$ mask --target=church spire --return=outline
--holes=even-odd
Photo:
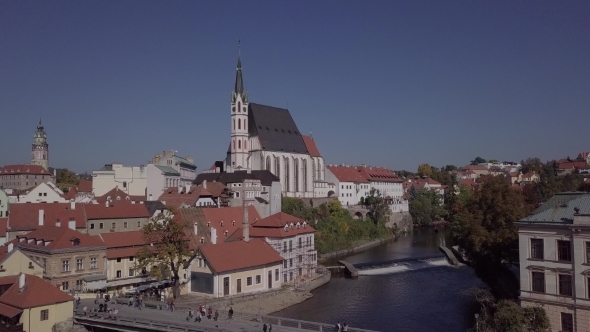
[[[234,92],[237,94],[243,94],[244,92],[244,87],[242,75],[242,69],[241,60],[240,47],[241,49],[240,41],[238,41],[238,50],[239,50],[237,67],[236,72],[236,76]]]

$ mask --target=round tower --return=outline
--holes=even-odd
[[[32,158],[31,165],[38,165],[44,167],[45,170],[49,171],[48,160],[48,150],[47,135],[40,119],[37,129],[34,135],[34,138],[32,146]]]

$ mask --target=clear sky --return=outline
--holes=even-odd
[[[476,156],[513,161],[535,156],[545,159],[574,156],[590,147],[590,1],[181,1],[0,1],[0,165],[29,162],[32,139],[38,119],[42,116],[50,146],[50,167],[67,167],[79,172],[91,171],[115,160],[128,165],[145,164],[154,154],[168,148],[193,157],[200,170],[225,157],[230,131],[230,93],[234,84],[238,39],[242,44],[241,50],[245,85],[252,102],[288,108],[302,133],[311,132],[327,164],[366,164],[413,170],[422,162],[438,166],[467,163]]]

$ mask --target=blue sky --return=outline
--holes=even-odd
[[[241,50],[245,85],[252,102],[289,108],[301,132],[311,132],[327,163],[367,164],[412,170],[425,161],[436,166],[467,163],[476,156],[514,161],[535,156],[545,159],[562,157],[590,149],[590,2],[586,1],[218,1],[141,1],[1,1],[0,11],[0,165],[29,162],[33,132],[40,116],[46,126],[50,147],[50,167],[67,167],[79,172],[97,170],[105,163],[144,164],[156,153],[169,148],[194,157],[200,170],[223,158],[229,141],[230,123],[230,93],[234,83],[238,38],[243,42]]]

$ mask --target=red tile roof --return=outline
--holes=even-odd
[[[321,157],[321,155],[315,143],[315,142],[311,136],[302,135],[305,145],[311,157]]]
[[[6,245],[2,245],[4,246],[0,246],[0,262],[2,262],[8,255],[8,246]]]
[[[166,189],[166,191],[157,199],[174,208],[179,208],[182,206],[195,206],[196,201],[201,197],[208,197],[217,198],[223,195],[223,192],[225,188],[224,184],[220,182],[206,182],[206,189],[202,184],[197,186],[191,186],[187,194],[186,187],[180,187],[180,193],[177,187],[171,187]]]
[[[283,212],[280,212],[257,221],[252,224],[249,231],[250,237],[262,237],[281,238],[290,237],[302,234],[307,234],[314,233],[315,229],[309,224],[303,220]],[[242,230],[238,229],[232,234],[231,239],[234,240],[242,240]],[[285,229],[285,225],[289,225],[286,231]],[[299,223],[299,227],[297,227],[297,223]]]
[[[0,237],[5,237],[6,235],[7,226],[8,222],[8,218],[0,218]]]
[[[408,180],[403,183],[403,187],[405,191],[406,190],[413,186],[416,190],[420,190],[424,188],[428,183],[430,189],[431,188],[442,188],[442,184],[429,177],[425,177],[427,178],[416,178]]]
[[[469,188],[474,189],[476,186],[477,188],[477,182],[473,179],[462,179],[460,180],[459,181],[459,185],[463,185],[469,187]]]
[[[82,192],[89,193],[93,191],[92,184],[92,180],[80,180],[78,186],[77,184],[78,192]]]
[[[45,175],[52,175],[41,166],[37,165],[24,165],[7,165],[1,168],[0,169],[0,175],[13,174],[24,174]]]
[[[251,239],[249,242],[239,241],[219,243],[214,245],[212,244],[201,245],[200,250],[214,272],[221,273],[241,269],[247,269],[272,264],[276,264],[282,262],[283,258],[271,247],[263,239]]]
[[[103,195],[95,198],[99,204],[104,204],[110,197],[110,201],[115,202],[123,202],[130,203],[133,201],[137,202],[141,202],[146,201],[145,196],[137,196],[129,195],[117,187],[115,187]]]
[[[203,208],[201,209],[203,216],[202,226],[207,227],[207,223],[210,223],[209,226],[215,228],[217,233],[217,243],[222,242],[237,230],[242,228],[243,216],[243,207],[227,207],[225,208]],[[251,226],[261,218],[254,206],[248,206],[248,221]],[[221,224],[222,220],[224,224]]]
[[[134,257],[139,249],[141,249],[141,247],[127,247],[129,248],[108,249],[107,250],[107,257],[108,259],[112,259],[130,257]]]
[[[559,169],[567,169],[584,168],[587,166],[585,161],[573,161],[571,162],[567,162],[559,163],[558,166]]]
[[[143,237],[143,231],[139,230],[138,231],[118,232],[106,233],[100,234],[107,248],[119,248],[133,246],[142,246],[147,244]]]
[[[468,165],[463,167],[463,170],[470,170],[474,171],[477,170],[482,171],[482,170],[486,171],[489,169],[485,166],[481,165]]]
[[[361,173],[364,178],[369,181],[384,182],[394,182],[399,183],[403,182],[394,172],[386,168],[381,167],[365,166],[356,166],[357,171]]]
[[[23,311],[19,309],[2,303],[0,303],[0,314],[5,317],[11,318],[17,315]]]
[[[86,215],[84,209],[84,204],[75,203],[75,210],[70,209],[72,203],[21,203],[19,204],[12,204],[8,223],[11,231],[33,230],[39,228],[39,211],[43,209],[44,217],[44,225],[55,226],[57,221],[60,221],[61,227],[68,228],[68,221],[76,220],[76,228],[86,228]]]
[[[147,218],[151,217],[145,205],[140,203],[132,204],[122,203],[115,201],[108,207],[104,204],[84,204],[86,215],[88,220],[107,219],[115,219],[138,218]]]
[[[18,276],[13,277],[14,279],[13,285],[4,293],[0,297],[0,303],[19,309],[23,309],[36,307],[72,301],[74,300],[74,298],[39,277],[32,275],[25,275],[25,286],[23,290],[19,290]]]
[[[43,226],[33,231],[23,235],[17,235],[16,239],[10,242],[16,247],[26,249],[50,250],[67,249],[71,249],[73,250],[87,248],[105,248],[104,242],[100,236],[96,235],[92,236],[78,231],[72,230],[66,227]],[[74,246],[73,239],[79,239],[79,244]]]
[[[368,181],[357,169],[351,166],[336,166],[330,165],[325,167],[332,172],[337,179],[341,182],[367,183]]]

